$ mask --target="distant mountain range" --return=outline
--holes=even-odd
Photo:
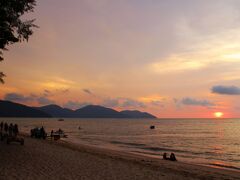
[[[121,111],[120,112],[113,109],[97,105],[89,105],[79,109],[75,110],[60,107],[60,106],[54,104],[40,107],[31,107],[16,103],[13,102],[0,100],[0,117],[46,117],[67,118],[156,118],[155,116],[150,114],[146,112],[141,112],[136,110],[132,111],[129,110]]]
[[[4,101],[0,100],[0,117],[53,117],[47,113],[44,112],[40,110],[20,104],[11,102],[9,101]]]

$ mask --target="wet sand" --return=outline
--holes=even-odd
[[[5,142],[0,142],[0,179],[8,180],[9,179],[18,179],[22,180],[33,179],[66,179],[107,180],[130,180],[134,179],[138,180],[159,179],[240,179],[240,172],[189,164],[181,162],[172,162],[160,159],[156,159],[110,150],[101,149],[59,141],[41,140],[25,137],[25,146],[22,146],[17,143],[12,143],[8,146]]]

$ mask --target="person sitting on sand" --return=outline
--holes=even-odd
[[[166,160],[171,160],[169,159],[171,158],[167,157],[167,153],[164,153],[163,155],[163,159]]]
[[[174,153],[171,153],[170,158],[171,161],[177,161],[177,160]]]
[[[163,155],[163,159],[166,160],[167,160],[167,153],[164,153]]]

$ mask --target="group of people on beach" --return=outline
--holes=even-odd
[[[8,123],[1,122],[0,125],[0,130],[1,134],[7,134],[9,136],[17,136],[19,132],[18,125],[16,124],[13,125],[13,123],[8,124]]]
[[[42,139],[46,139],[47,135],[47,134],[43,126],[40,128],[37,127],[30,130],[31,137],[33,137],[41,139],[42,137]]]
[[[168,156],[167,158],[167,153],[164,153],[163,155],[163,159],[166,160],[177,161],[177,160],[174,153],[171,153],[169,158]]]

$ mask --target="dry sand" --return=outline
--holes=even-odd
[[[106,150],[79,145],[72,144],[61,141],[55,142],[55,141],[32,139],[28,137],[25,137],[25,145],[23,146],[16,143],[12,143],[8,146],[5,142],[0,142],[0,179],[6,180],[11,179],[27,180],[28,179],[67,179],[106,180],[110,179],[113,180],[129,180],[168,179],[240,179],[240,172],[226,170],[188,164],[181,162],[172,162],[159,159],[159,160],[110,150]]]

